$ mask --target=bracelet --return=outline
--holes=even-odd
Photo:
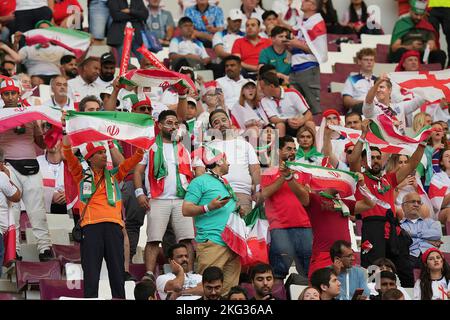
[[[206,204],[201,208],[203,209],[203,213],[206,213],[210,211],[207,204]]]
[[[143,190],[143,188],[139,188],[135,189],[135,194],[136,198],[137,198],[142,195],[146,195],[145,194]]]
[[[283,178],[287,181],[291,181],[293,178],[292,172],[291,174],[290,172],[289,176]]]
[[[183,100],[186,99],[187,99],[187,94],[183,94],[185,95],[178,95],[178,98]]]

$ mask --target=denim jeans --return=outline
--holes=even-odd
[[[307,277],[312,250],[312,232],[311,228],[299,228],[274,229],[270,231],[271,241],[269,256],[270,263],[273,268],[273,273],[275,278],[284,279],[288,274],[292,263],[294,260],[298,274]]]
[[[106,0],[91,0],[89,6],[89,32],[93,35],[94,39],[101,40],[105,38],[107,26],[112,22]]]

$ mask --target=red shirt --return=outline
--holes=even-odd
[[[259,42],[254,46],[246,37],[238,39],[234,42],[232,49],[232,54],[236,54],[240,55],[241,61],[248,64],[256,66],[258,65],[259,57],[260,52],[264,49],[272,44],[272,40],[259,37]]]
[[[395,217],[395,205],[394,188],[398,186],[396,175],[397,174],[392,172],[382,176],[380,187],[382,188],[387,185],[391,186],[389,190],[383,194],[379,192],[379,184],[377,180],[373,180],[366,175],[364,175],[365,184],[373,195],[379,199],[389,204],[390,204],[392,210]],[[374,208],[364,211],[361,215],[363,219],[367,217],[374,216],[386,216],[386,209],[381,206],[377,204]],[[357,188],[355,195],[356,200],[362,200],[363,196]]]
[[[334,210],[334,204],[332,200],[322,197],[317,194],[310,193],[310,205],[305,208],[310,219],[313,235],[313,241],[312,252],[329,252],[330,249],[333,243],[338,240],[344,240],[350,242],[349,223],[348,224],[349,218],[343,216],[341,212]],[[349,208],[352,214],[354,211],[356,202],[352,200],[342,200]]]
[[[65,0],[61,2],[55,2],[53,10],[53,16],[56,25],[60,25],[64,19],[73,14],[74,14],[76,9],[71,7],[71,6],[75,7],[79,7],[78,8],[81,14],[82,8],[78,2],[77,0]]]
[[[289,187],[287,182],[284,182],[281,188],[265,201],[265,210],[267,218],[269,222],[269,229],[280,229],[300,227],[310,228],[311,224],[305,209]],[[271,168],[262,175],[261,180],[261,185],[262,189],[274,183],[275,181],[280,175],[278,168]]]

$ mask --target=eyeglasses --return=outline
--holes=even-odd
[[[410,200],[408,201],[404,201],[403,204],[407,204],[408,203],[413,204],[422,205],[422,201],[420,200]]]

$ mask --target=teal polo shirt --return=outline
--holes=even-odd
[[[281,54],[276,53],[273,48],[273,45],[262,50],[259,56],[259,64],[270,64],[275,66],[277,72],[287,75],[289,75],[291,71],[291,64],[289,60],[288,62],[287,55],[287,50],[286,50]]]

